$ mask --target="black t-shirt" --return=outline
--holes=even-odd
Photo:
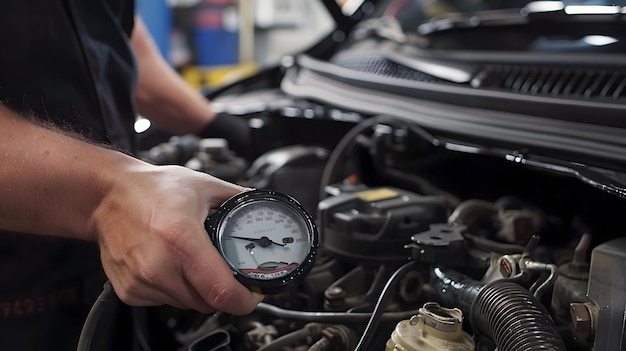
[[[133,2],[122,0],[31,0],[27,1],[0,1],[0,98],[4,104],[14,109],[74,130],[93,140],[108,142],[130,151],[133,147],[132,126],[135,117],[131,97],[135,85],[133,56],[127,44],[133,23]]]
[[[88,139],[109,144],[129,152],[133,151],[133,125],[135,117],[132,95],[136,80],[134,57],[128,43],[133,24],[134,2],[125,0],[29,0],[25,1],[0,1],[0,101],[12,110],[81,134]],[[104,277],[101,270],[97,248],[94,243],[4,232],[0,232],[0,350],[74,350],[85,315],[101,289]]]

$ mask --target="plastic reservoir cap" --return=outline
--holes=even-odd
[[[398,323],[386,345],[386,351],[437,351],[442,350],[475,351],[475,344],[470,335],[462,330],[462,324],[463,316],[461,310],[457,308],[445,308],[434,302],[429,302],[419,309],[419,314],[413,317],[409,320],[405,320]]]

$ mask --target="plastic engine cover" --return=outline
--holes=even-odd
[[[427,230],[432,223],[445,223],[447,218],[447,209],[445,200],[441,197],[431,196],[425,196],[395,188],[383,187],[352,193],[348,193],[324,199],[319,203],[318,212],[323,247],[339,258],[362,263],[401,262],[410,257],[410,251],[403,246],[411,242],[411,235]]]

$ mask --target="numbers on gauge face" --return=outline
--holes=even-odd
[[[275,279],[285,276],[298,267],[306,258],[311,244],[307,224],[304,218],[296,214],[296,211],[287,204],[269,200],[261,200],[244,204],[230,212],[225,218],[220,234],[220,241],[221,249],[228,263],[237,271],[251,278],[265,280]]]

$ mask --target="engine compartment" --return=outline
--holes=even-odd
[[[626,211],[626,140],[623,127],[624,97],[623,24],[608,16],[584,13],[569,18],[563,13],[542,13],[529,20],[514,11],[516,23],[502,22],[497,12],[485,12],[484,22],[470,26],[475,16],[453,17],[432,23],[431,35],[417,35],[413,27],[384,19],[367,22],[340,22],[337,31],[306,54],[284,58],[280,65],[208,96],[220,112],[248,119],[255,148],[246,155],[234,155],[224,142],[173,137],[139,155],[152,163],[176,163],[254,188],[275,190],[295,196],[314,217],[320,234],[321,246],[310,274],[290,291],[268,296],[251,315],[237,317],[218,313],[210,316],[163,307],[139,311],[135,331],[141,349],[276,351],[289,350],[626,350],[626,239],[622,216]],[[614,48],[564,48],[553,43],[577,43],[587,34],[613,35],[618,42]],[[389,1],[391,9],[411,2]],[[490,38],[510,39],[510,43],[490,42]]]
[[[264,121],[256,136],[281,135],[283,129],[295,131],[248,164],[217,141],[188,154],[190,167],[204,159],[205,165],[196,169],[246,184],[289,193],[300,200],[316,219],[322,244],[313,269],[305,279],[289,292],[268,296],[251,315],[239,317],[217,314],[210,317],[163,307],[145,311],[139,332],[146,333],[144,349],[202,350],[229,348],[233,350],[338,350],[411,349],[506,350],[537,349],[570,350],[618,349],[624,340],[623,313],[626,250],[620,215],[626,211],[625,200],[555,165],[532,161],[531,155],[509,153],[437,139],[410,120],[387,116],[364,117],[360,123],[287,117],[278,113],[261,112],[250,118]],[[180,148],[180,139],[172,139],[156,147],[162,151]],[[318,127],[327,132],[318,144],[309,134]],[[202,153],[223,155],[219,157],[197,156]],[[310,139],[299,137],[303,127]]]

